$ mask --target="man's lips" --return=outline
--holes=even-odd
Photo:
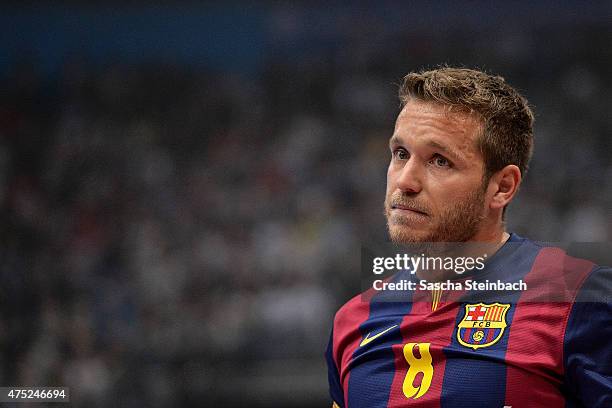
[[[397,209],[406,211],[410,211],[419,214],[427,216],[428,214],[424,212],[413,207],[407,205],[397,204],[393,204],[392,206],[391,204],[391,209]]]

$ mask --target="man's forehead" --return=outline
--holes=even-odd
[[[482,119],[478,113],[461,109],[457,106],[445,105],[439,103],[415,100],[411,100],[403,107],[398,116],[395,125],[396,129],[403,120],[409,120],[416,115],[422,119],[425,118],[443,120],[451,126],[461,130],[468,128],[471,130],[474,128],[481,128],[483,124]]]
[[[422,142],[432,147],[441,148],[451,153],[454,157],[474,158],[480,154],[476,143],[482,129],[482,121],[476,114],[472,114],[440,104],[417,101],[409,101],[399,114],[395,126],[394,133],[390,141],[391,144],[399,144],[408,143],[409,140]]]

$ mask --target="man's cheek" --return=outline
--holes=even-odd
[[[386,197],[389,198],[394,188],[394,182],[395,178],[393,170],[391,166],[390,165],[387,172],[386,187]]]
[[[387,184],[388,184],[392,181],[393,177],[394,171],[392,163],[390,163],[388,167],[387,174]]]

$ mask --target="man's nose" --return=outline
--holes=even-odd
[[[396,185],[398,189],[404,192],[411,193],[419,193],[422,189],[422,170],[417,162],[414,157],[411,157],[405,164],[401,170],[396,181]]]

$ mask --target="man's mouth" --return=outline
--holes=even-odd
[[[408,211],[425,216],[429,215],[427,213],[416,208],[412,206],[400,204],[392,204],[391,206],[391,210],[395,210]]]

